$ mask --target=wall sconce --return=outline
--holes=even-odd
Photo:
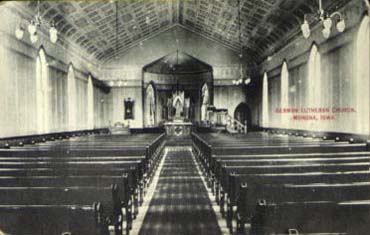
[[[118,83],[118,87],[124,87],[128,85],[127,81],[122,82],[124,81],[119,81]]]
[[[243,78],[232,80],[232,84],[235,85],[249,85],[251,81],[251,78],[247,77],[248,78]]]
[[[108,82],[108,85],[111,87],[127,87],[128,85],[128,81],[126,80],[127,81],[123,80],[112,80]]]
[[[296,86],[294,85],[293,87],[292,85],[289,89],[290,94],[291,93],[295,93],[296,91]]]
[[[251,80],[252,79],[248,78],[244,80],[244,84],[246,85],[250,84]]]
[[[301,26],[301,30],[303,35],[306,39],[310,37],[311,31],[308,19],[312,19],[312,21],[319,20],[323,26],[322,33],[324,37],[324,38],[328,39],[330,36],[332,26],[334,17],[337,16],[338,18],[336,25],[338,32],[342,33],[345,29],[346,26],[345,23],[343,15],[339,12],[337,11],[331,14],[325,12],[323,8],[322,7],[322,0],[319,0],[319,9],[317,13],[313,14],[305,14],[304,17],[304,22]]]

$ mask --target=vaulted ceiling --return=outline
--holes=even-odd
[[[107,63],[111,59],[125,52],[128,48],[139,45],[142,41],[174,26],[179,25],[191,31],[221,44],[233,50],[238,51],[242,48],[247,58],[259,62],[279,48],[298,33],[304,14],[316,12],[318,8],[318,0],[241,0],[240,5],[242,38],[240,43],[238,30],[239,26],[238,16],[239,0],[122,0],[117,2],[113,1],[70,1],[66,2],[54,1],[40,1],[40,13],[45,20],[53,20],[62,38],[69,42],[75,43],[101,63]],[[323,0],[324,8],[329,11],[341,7],[351,0]],[[19,2],[19,6],[35,14],[37,10],[37,1]]]

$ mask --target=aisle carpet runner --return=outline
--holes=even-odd
[[[207,192],[198,172],[190,151],[190,147],[169,147],[168,153],[163,166],[155,192],[138,235],[221,235],[221,231],[217,223],[216,216],[211,206],[211,202],[208,197]]]

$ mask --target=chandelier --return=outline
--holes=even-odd
[[[320,20],[318,21],[320,21],[323,27],[322,31],[323,37],[327,39],[330,37],[331,29],[333,25],[333,21],[336,20],[336,25],[337,31],[341,33],[344,31],[346,26],[345,23],[343,15],[341,13],[337,11],[330,14],[323,9],[322,6],[322,0],[319,0],[319,9],[317,13],[309,14],[305,14],[304,17],[304,22],[301,26],[301,30],[303,35],[306,39],[310,37],[311,31],[309,23],[309,20],[314,21]]]
[[[232,82],[233,85],[248,85],[251,81],[250,77],[248,77],[244,76],[244,73],[242,64],[240,62],[240,75],[239,79],[234,79]],[[242,54],[240,54],[240,55],[242,59]]]
[[[239,37],[240,51],[239,55],[240,59],[239,64],[240,64],[239,73],[240,74],[239,79],[236,79],[232,81],[232,84],[235,85],[240,85],[245,84],[243,85],[248,85],[251,81],[250,77],[246,77],[244,74],[242,62],[243,56],[243,50],[242,41],[241,36],[242,38],[241,29],[241,1],[239,0],[238,3],[238,27]]]
[[[27,27],[28,33],[29,31],[30,39],[31,43],[35,44],[38,40],[38,35],[37,30],[43,25],[49,28],[49,36],[50,40],[52,43],[56,43],[58,39],[58,32],[53,22],[50,23],[41,18],[39,4],[40,6],[40,1],[38,0],[37,3],[37,13],[35,17],[30,21]],[[21,21],[17,26],[15,33],[16,38],[20,40],[23,38],[24,32],[25,31],[22,24],[21,25]]]

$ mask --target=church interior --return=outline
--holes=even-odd
[[[125,0],[39,1],[1,1],[0,7],[0,235],[277,235],[364,235],[370,232],[370,0]]]

